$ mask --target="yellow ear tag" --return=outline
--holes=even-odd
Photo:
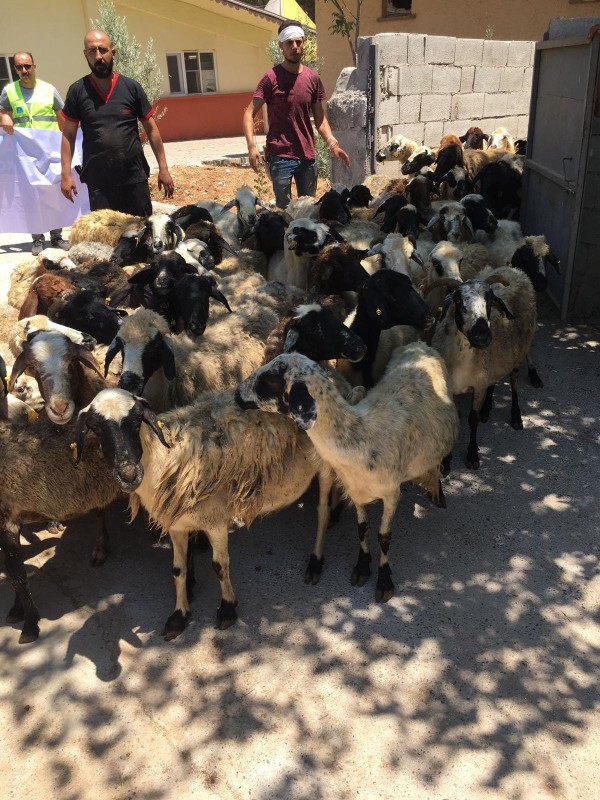
[[[71,442],[69,445],[69,447],[72,451],[76,451],[77,447],[77,445],[75,442]]]
[[[376,314],[377,316],[381,316],[382,314],[382,310],[379,308],[376,309]]]
[[[108,304],[110,304],[111,300],[110,296],[105,298],[105,303]]]
[[[164,428],[164,424],[161,420],[157,420],[157,426],[162,430]]]
[[[30,423],[34,422],[38,419],[38,415],[34,409],[29,408],[26,413],[27,414],[27,418]]]

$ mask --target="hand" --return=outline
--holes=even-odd
[[[334,157],[339,160],[342,160],[348,168],[350,165],[350,160],[348,154],[337,144],[332,148],[331,152]]]
[[[0,114],[0,126],[7,134],[12,135],[14,134],[14,126],[12,118],[8,114],[4,115],[5,114]]]
[[[258,149],[255,145],[249,146],[249,159],[250,165],[255,172],[259,173],[259,167],[264,163],[261,155]]]
[[[164,191],[164,198],[171,198],[174,193],[174,182],[167,168],[160,168],[158,174],[158,189]]]
[[[62,177],[61,182],[61,192],[66,199],[73,203],[74,201],[74,196],[77,196],[78,194],[77,186],[71,174],[66,177]]]

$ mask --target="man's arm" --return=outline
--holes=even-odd
[[[14,134],[14,126],[11,112],[12,108],[8,100],[5,87],[0,94],[0,126],[6,133],[11,135]]]
[[[319,101],[312,105],[313,117],[317,130],[326,143],[329,151],[336,159],[341,160],[348,166],[350,165],[350,160],[348,155],[340,146],[332,131],[324,111],[323,103]]]
[[[174,191],[174,182],[169,172],[163,143],[158,128],[154,119],[150,118],[140,120],[148,138],[148,141],[155,156],[159,167],[158,176],[158,186],[159,190],[164,189],[164,198],[172,198]]]
[[[249,104],[244,113],[243,120],[243,130],[247,143],[250,165],[255,172],[258,172],[259,167],[262,163],[262,158],[254,140],[254,121],[257,114],[262,108],[266,101],[261,98],[253,98],[252,102]]]
[[[63,114],[63,126],[61,144],[61,191],[64,197],[74,203],[74,198],[78,193],[76,184],[71,172],[71,167],[75,146],[75,140],[79,123],[75,120],[67,119]]]

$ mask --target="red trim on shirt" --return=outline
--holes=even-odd
[[[146,115],[140,118],[142,120],[146,120],[153,116],[156,110],[156,107],[152,107],[149,113]]]
[[[108,102],[112,94],[118,79],[119,73],[113,72],[111,84],[110,88],[107,94],[104,93],[96,82],[94,78],[93,74],[90,74],[90,80],[94,88],[99,95],[103,100],[106,104]]]
[[[61,113],[64,118],[69,121],[79,123],[80,121],[79,119],[72,117],[69,116],[64,113],[65,112],[61,110],[59,113]]]

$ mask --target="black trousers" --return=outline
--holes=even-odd
[[[90,208],[93,211],[107,208],[113,210],[133,215],[145,217],[152,214],[152,208],[148,180],[139,183],[110,187],[95,187],[88,185]]]

